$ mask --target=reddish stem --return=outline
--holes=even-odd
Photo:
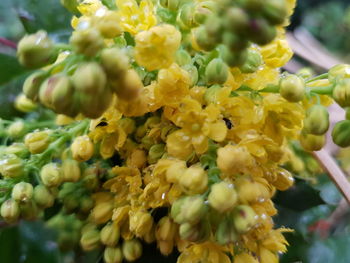
[[[7,39],[3,38],[0,37],[0,44],[10,47],[14,49],[17,49],[17,44],[14,42]]]

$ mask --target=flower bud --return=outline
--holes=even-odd
[[[84,251],[90,251],[96,249],[100,244],[100,234],[98,230],[94,228],[89,229],[89,230],[82,232],[82,235],[80,241],[81,247],[82,247]]]
[[[328,72],[328,77],[329,81],[333,83],[339,80],[350,78],[350,65],[346,64],[339,64],[337,65],[332,67]]]
[[[258,19],[252,19],[250,22],[249,28],[246,33],[249,33],[249,39],[253,42],[259,45],[265,45],[272,41],[276,36],[277,32],[275,27],[270,25],[266,20],[261,18],[256,18]]]
[[[44,185],[48,187],[52,187],[59,186],[62,182],[62,177],[61,168],[55,163],[49,163],[45,165],[41,168],[40,175],[42,181]]]
[[[29,35],[23,37],[18,44],[17,52],[17,56],[20,63],[24,66],[28,68],[34,69],[42,67],[51,63],[57,58],[57,53],[54,48],[54,46],[52,42],[47,35],[46,31],[38,31],[37,33]]]
[[[177,51],[175,57],[175,62],[180,66],[182,66],[193,63],[192,62],[192,59],[190,55],[186,50],[182,49],[181,49]]]
[[[202,221],[197,224],[198,225],[193,225],[189,223],[184,223],[180,225],[179,232],[181,239],[187,240],[187,241],[199,243],[208,240],[210,236],[211,230],[210,224],[208,220],[202,220]]]
[[[152,148],[149,149],[148,158],[147,156],[148,162],[149,164],[153,164],[157,162],[163,155],[165,152],[165,144],[156,144],[150,147]]]
[[[256,224],[257,220],[256,214],[254,210],[249,206],[243,205],[239,205],[241,206],[237,206],[233,212],[233,222],[236,229],[239,233],[245,233],[248,231]]]
[[[334,143],[341,147],[346,147],[350,146],[350,121],[348,120],[344,120],[335,124],[335,125],[332,132],[332,136]]]
[[[100,236],[101,241],[104,245],[109,246],[116,246],[119,240],[120,234],[119,226],[116,224],[107,224],[101,229]]]
[[[72,81],[76,90],[85,94],[91,94],[97,96],[103,92],[105,88],[106,84],[106,76],[102,68],[98,63],[94,62],[86,62],[85,64],[79,65],[77,69],[74,73],[72,77]]]
[[[303,148],[308,151],[318,151],[322,149],[326,142],[326,137],[323,135],[317,135],[307,134],[303,132],[302,132],[300,136],[300,143]]]
[[[231,52],[226,46],[222,45],[220,49],[220,54],[224,62],[230,67],[235,67],[243,65],[247,58],[247,56],[248,52],[245,50],[243,50],[239,52]]]
[[[175,222],[181,224],[181,223],[185,223],[187,222],[191,224],[195,224],[197,223],[203,218],[207,211],[207,207],[204,202],[203,198],[199,196],[189,196],[191,197],[187,197],[176,200],[173,204],[171,210],[171,215]]]
[[[220,58],[216,58],[216,59],[211,60],[207,66],[205,71],[206,79],[208,84],[213,84],[218,83],[216,84],[221,84],[225,83],[228,77],[228,67]]]
[[[76,14],[79,12],[77,8],[77,7],[79,4],[78,0],[60,0],[61,5],[66,8],[69,12]]]
[[[75,52],[82,54],[88,57],[92,57],[94,56],[103,48],[104,44],[103,38],[98,30],[90,27],[90,28],[79,30],[74,31],[70,39],[70,42],[73,47]]]
[[[20,202],[25,202],[31,199],[33,195],[33,186],[29,183],[24,182],[20,182],[20,183],[15,184],[12,190],[12,194],[11,195],[14,200]]]
[[[25,137],[24,142],[29,151],[33,154],[37,154],[41,153],[46,150],[50,142],[49,133],[48,131],[37,131],[27,134]]]
[[[25,95],[21,93],[21,94],[16,97],[15,104],[15,108],[20,111],[26,113],[34,111],[37,107],[37,104],[32,101],[33,100],[28,99]]]
[[[141,237],[143,236],[152,228],[154,220],[150,213],[145,212],[141,211],[137,211],[136,213],[131,213],[129,217],[130,217],[129,223],[130,229],[130,231],[134,233],[137,237]]]
[[[14,154],[20,158],[24,158],[28,157],[29,153],[29,152],[24,143],[14,143],[5,148],[4,153],[9,154]]]
[[[218,7],[217,3],[214,1],[204,1],[200,2],[196,2],[194,11],[193,15],[193,19],[195,23],[200,24],[204,24],[204,23],[208,17],[217,11]]]
[[[111,82],[111,87],[114,92],[122,99],[127,100],[131,100],[136,98],[143,87],[143,83],[142,83],[141,79],[136,71],[132,69],[125,71],[125,73],[121,79],[115,82]]]
[[[195,5],[192,3],[187,3],[189,4],[182,5],[178,13],[177,22],[178,20],[179,24],[184,26],[184,27],[188,29],[196,26],[197,25],[194,20],[193,18],[193,14],[195,9]]]
[[[124,257],[127,261],[134,261],[141,257],[142,253],[142,246],[140,242],[136,239],[132,239],[132,240],[125,240],[122,246],[122,250]]]
[[[75,182],[79,181],[81,174],[79,164],[76,160],[68,159],[67,159],[62,162],[62,170],[63,182]]]
[[[190,79],[190,87],[192,87],[196,85],[198,81],[199,75],[197,67],[191,64],[186,64],[188,65],[185,65],[181,68],[183,69],[187,72],[188,72]]]
[[[21,218],[25,219],[26,220],[35,220],[37,219],[39,214],[39,210],[36,204],[33,200],[29,200],[28,202],[24,202],[20,203],[20,208]]]
[[[89,213],[91,209],[92,209],[94,205],[94,201],[92,200],[93,199],[87,196],[85,196],[80,199],[80,211],[83,213]]]
[[[243,253],[238,254],[234,256],[234,260],[233,263],[248,263],[246,262],[253,263],[259,263],[259,262],[256,258],[251,255],[247,253],[243,252]]]
[[[205,25],[206,31],[209,37],[213,39],[218,43],[221,41],[222,37],[222,32],[223,26],[222,19],[218,16],[216,14],[212,14],[208,16],[205,22]]]
[[[221,221],[218,226],[216,231],[215,236],[216,239],[220,245],[227,245],[234,242],[238,241],[239,236],[238,235],[237,231],[236,231],[233,223],[232,220],[226,220],[228,219]]]
[[[304,130],[308,133],[315,135],[321,135],[326,133],[329,127],[329,114],[327,108],[321,105],[315,105],[313,106],[307,110],[306,114],[306,118],[304,120]]]
[[[63,202],[64,211],[68,214],[77,212],[79,207],[79,200],[78,196],[73,193],[70,194],[64,197]]]
[[[283,23],[287,16],[287,5],[285,1],[277,0],[266,0],[262,6],[262,13],[265,18],[273,25],[277,25]]]
[[[110,48],[102,50],[101,55],[101,63],[104,70],[108,76],[109,77],[113,79],[122,77],[122,76],[126,71],[128,69],[129,63],[129,59],[125,53],[126,52],[124,52],[118,48]]]
[[[161,0],[159,4],[165,8],[167,8],[172,11],[177,11],[181,4],[181,0]]]
[[[123,255],[121,249],[118,247],[106,247],[104,251],[104,262],[109,263],[122,263],[123,259]]]
[[[94,146],[90,139],[87,135],[82,136],[76,137],[71,145],[72,156],[75,160],[79,162],[83,162],[88,160],[93,156],[94,150]]]
[[[55,199],[53,195],[51,193],[44,185],[37,185],[34,189],[33,198],[36,203],[39,207],[46,208],[52,207],[54,203]]]
[[[140,169],[141,169],[146,166],[147,161],[147,157],[145,151],[140,149],[133,149],[131,153],[127,160],[127,166],[130,167],[134,167]]]
[[[96,223],[97,224],[101,224],[105,223],[111,219],[114,206],[113,207],[113,202],[108,201],[106,202],[102,202],[97,204],[92,210],[90,215],[91,217],[92,222]]]
[[[223,213],[231,210],[235,205],[237,201],[237,194],[232,185],[222,181],[213,185],[212,185],[210,193],[208,197],[209,205],[221,213]]]
[[[248,52],[247,57],[245,63],[241,66],[239,68],[242,73],[253,73],[257,71],[262,64],[263,62],[262,57],[259,51],[255,49],[249,49]]]
[[[242,52],[247,48],[249,44],[247,40],[244,38],[238,35],[228,32],[227,32],[223,34],[223,43],[228,49],[230,53],[237,53]]]
[[[79,92],[77,92],[77,96],[79,103],[78,105],[80,105],[80,110],[83,115],[88,118],[95,119],[99,117],[105,112],[112,102],[113,96],[111,89],[107,86],[106,86],[103,92],[97,96],[95,95],[97,94],[86,94]]]
[[[240,33],[238,34],[244,33],[247,29],[249,25],[249,17],[247,13],[243,9],[236,7],[231,7],[226,11],[225,16],[225,25],[227,29],[234,33]]]
[[[166,217],[161,218],[157,225],[156,230],[156,239],[159,241],[166,241],[170,242],[173,241],[177,232],[177,226],[168,216],[164,216]]]
[[[333,97],[336,102],[342,107],[346,107],[350,106],[350,79],[344,79],[339,81],[338,81],[333,91]]]
[[[12,124],[8,126],[7,130],[7,134],[12,138],[17,138],[21,137],[25,134],[26,130],[25,123],[21,120],[19,120],[12,123]]]
[[[94,16],[92,20],[93,26],[97,29],[98,29],[102,36],[106,38],[114,38],[119,36],[123,33],[122,29],[120,25],[120,18],[118,14],[116,12],[107,10],[103,10],[104,14],[101,16]]]
[[[167,256],[171,254],[174,248],[174,242],[172,241],[158,241],[157,244],[160,251],[162,255]]]
[[[202,167],[198,166],[192,166],[185,170],[184,174],[180,177],[179,182],[181,188],[185,193],[190,194],[200,194],[204,192],[207,188],[208,182],[208,177],[206,173]]]
[[[315,75],[315,73],[312,68],[306,67],[304,68],[303,68],[298,71],[297,72],[296,74],[301,77],[305,79],[311,78],[311,77]]]
[[[99,185],[99,179],[98,175],[102,175],[102,170],[99,168],[95,166],[91,166],[91,167],[86,168],[83,173],[83,175],[81,179],[83,187],[84,187],[89,190],[95,190]]]
[[[215,39],[210,37],[207,32],[205,27],[203,26],[201,26],[192,30],[193,35],[193,39],[194,43],[191,45],[198,46],[197,49],[199,48],[205,51],[209,51],[215,48],[216,45],[218,44]]]
[[[179,179],[185,171],[187,167],[186,166],[186,162],[184,161],[176,161],[176,162],[170,165],[166,172],[166,178],[169,183],[176,183],[180,180]]]
[[[34,101],[38,101],[39,95],[39,90],[42,83],[43,83],[47,76],[47,73],[42,71],[38,71],[34,73],[27,77],[23,85],[23,92],[27,98],[28,98]]]
[[[2,203],[0,210],[0,214],[1,216],[6,222],[11,223],[17,221],[18,217],[19,219],[20,211],[19,206],[17,202],[15,200],[9,199]]]
[[[276,187],[277,190],[284,191],[291,187],[294,183],[294,179],[292,175],[288,170],[281,168],[277,168],[276,172],[275,170],[276,179],[273,183],[272,181],[272,185]]]
[[[282,97],[291,102],[296,102],[300,101],[304,98],[305,90],[305,85],[304,80],[300,77],[296,75],[288,75],[280,81],[280,93]]]
[[[22,159],[13,154],[7,154],[0,157],[0,174],[7,178],[15,178],[24,175],[24,164]]]

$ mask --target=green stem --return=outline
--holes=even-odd
[[[317,87],[307,87],[307,90],[313,93],[316,93],[320,95],[331,95],[333,91],[334,87],[334,85],[329,85],[331,86]]]
[[[56,45],[55,43],[55,48],[61,51],[71,51],[72,49],[71,45],[63,43],[57,43]]]
[[[259,90],[259,92],[272,93],[279,93],[279,89],[280,89],[278,85],[268,85],[267,87],[261,90]]]
[[[322,74],[313,78],[307,80],[306,83],[310,83],[314,81],[328,78],[328,73],[323,73],[325,74]]]

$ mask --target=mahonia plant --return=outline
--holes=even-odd
[[[342,107],[350,107],[350,65],[337,65],[324,74],[314,77],[307,69],[292,75],[280,70],[293,56],[285,37],[285,29],[295,6],[295,0],[118,0],[114,1],[84,0],[61,0],[62,4],[74,14],[71,23],[74,30],[68,43],[54,43],[44,30],[24,37],[18,44],[18,59],[23,66],[37,70],[24,81],[23,92],[16,100],[16,107],[25,112],[34,111],[40,104],[56,113],[56,124],[51,121],[1,120],[0,185],[1,218],[10,223],[23,219],[31,220],[44,216],[45,209],[55,206],[57,213],[47,221],[47,225],[58,230],[58,243],[62,250],[72,249],[79,243],[85,252],[103,247],[105,263],[133,261],[142,256],[142,243],[156,242],[162,255],[168,255],[176,249],[180,252],[178,263],[211,262],[229,263],[254,262],[268,263],[278,262],[279,253],[285,252],[288,244],[282,233],[293,231],[285,228],[275,229],[272,217],[278,213],[271,199],[277,191],[285,191],[294,184],[292,173],[302,174],[306,164],[313,171],[319,168],[311,156],[305,155],[305,164],[291,149],[290,142],[297,139],[307,151],[321,150],[325,143],[325,134],[329,128],[329,115],[326,107],[334,100]],[[332,133],[334,142],[343,147],[350,145],[350,118],[347,113],[347,119],[338,123]]]

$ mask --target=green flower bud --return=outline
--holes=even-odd
[[[12,123],[12,124],[8,126],[7,130],[7,134],[12,138],[19,138],[23,136],[25,134],[27,129],[26,130],[25,123],[21,120],[19,120]]]
[[[38,208],[36,204],[33,200],[29,200],[28,202],[20,203],[20,209],[21,217],[26,220],[34,220],[38,218],[39,212]]]
[[[232,220],[226,220],[228,219],[221,221],[218,226],[215,235],[215,237],[217,241],[220,245],[227,245],[234,242],[238,241],[239,236],[235,228]]]
[[[2,203],[0,210],[0,214],[1,216],[6,222],[11,223],[12,223],[18,220],[20,213],[19,205],[18,204],[15,200],[9,199]]]
[[[213,185],[212,185],[210,193],[208,197],[209,205],[221,213],[223,213],[232,210],[235,205],[237,201],[237,194],[233,187],[233,185],[227,184],[228,183],[222,181]]]
[[[136,239],[132,239],[132,240],[125,240],[122,246],[122,250],[124,257],[127,261],[134,261],[141,257],[142,253],[142,246],[140,242]]]
[[[13,143],[4,149],[4,153],[7,154],[14,154],[20,158],[24,158],[28,157],[29,153],[29,152],[24,143]]]
[[[57,53],[54,48],[54,46],[52,42],[47,35],[46,31],[38,31],[37,33],[29,35],[23,37],[18,44],[17,53],[18,58],[20,63],[24,66],[28,68],[34,69],[42,67],[51,63],[57,58]]]
[[[45,165],[41,168],[40,175],[42,181],[44,185],[48,187],[52,187],[59,186],[62,182],[62,176],[61,167],[60,167],[55,163],[49,163]]]
[[[98,175],[102,175],[102,172],[99,167],[93,166],[86,168],[83,173],[82,180],[81,178],[82,184],[86,189],[92,190],[95,190],[99,185],[99,179]]]
[[[181,239],[187,240],[187,241],[199,243],[208,240],[210,236],[211,230],[210,224],[208,220],[202,220],[202,221],[197,224],[198,225],[193,225],[189,223],[184,223],[180,225],[179,232]]]
[[[308,133],[316,135],[321,135],[326,133],[329,127],[329,114],[327,108],[321,105],[315,105],[308,109],[306,113],[306,117],[304,121],[304,130]]]
[[[158,223],[156,229],[156,239],[159,241],[169,241],[169,242],[173,241],[176,235],[177,231],[177,225],[167,216],[166,216],[162,218],[161,219]]]
[[[104,262],[109,263],[121,263],[123,260],[123,255],[121,249],[118,247],[106,247],[104,251]]]
[[[205,26],[207,33],[209,37],[215,39],[216,42],[220,42],[222,37],[222,32],[223,28],[222,19],[218,16],[214,14],[212,14],[206,19]]]
[[[90,251],[95,249],[99,247],[100,243],[100,233],[97,229],[93,228],[83,232],[80,240],[81,247],[82,247],[84,251]]]
[[[175,222],[180,224],[185,223],[187,222],[191,224],[195,224],[197,223],[203,218],[207,211],[207,207],[204,202],[203,198],[199,196],[190,196],[192,197],[187,197],[176,200],[173,204],[171,210],[171,215]]]
[[[296,74],[301,77],[305,79],[311,78],[311,77],[315,75],[315,73],[312,68],[305,67],[305,68],[300,69]]]
[[[98,204],[92,209],[90,216],[91,216],[91,221],[97,224],[101,224],[105,223],[111,219],[113,210],[114,207],[113,202],[102,202]]]
[[[15,178],[24,175],[24,164],[22,159],[13,154],[6,154],[0,158],[0,174],[8,178]]]
[[[350,106],[350,79],[339,80],[335,87],[333,91],[333,97],[336,102],[342,107],[346,107]]]
[[[329,81],[333,83],[337,80],[340,80],[350,78],[350,65],[346,64],[339,64],[337,65],[332,67],[328,72],[328,77]]]
[[[227,32],[223,34],[223,42],[224,44],[228,49],[230,53],[234,53],[232,55],[237,54],[235,53],[241,52],[248,47],[248,41],[244,38],[235,34]]]
[[[231,52],[226,46],[222,45],[220,47],[220,55],[224,62],[230,67],[235,67],[243,65],[247,58],[248,52],[245,50],[244,50],[240,52]]]
[[[217,11],[218,7],[217,3],[214,1],[204,1],[202,2],[198,2],[196,3],[193,15],[193,19],[195,23],[199,24],[203,24],[209,16]]]
[[[21,94],[16,97],[15,102],[15,108],[19,111],[26,113],[28,113],[33,111],[36,109],[38,105],[31,100],[27,98],[24,94],[21,93]]]
[[[237,33],[241,34],[245,32],[249,26],[249,24],[250,20],[248,15],[243,9],[236,7],[231,7],[226,11],[225,16],[225,27],[231,31],[233,33]]]
[[[257,221],[257,217],[255,211],[249,206],[243,205],[239,205],[241,206],[237,206],[233,212],[233,222],[236,230],[240,233],[245,233],[251,229],[256,223]]]
[[[111,90],[109,87],[105,87],[104,91],[100,94],[98,96],[95,94],[85,94],[81,93],[77,94],[79,101],[81,113],[83,113],[85,117],[93,119],[95,119],[101,116],[107,109],[111,103],[113,98],[113,95]]]
[[[65,196],[65,198],[63,200],[63,204],[65,212],[69,214],[70,213],[72,213],[77,212],[80,203],[79,202],[79,197],[73,193],[72,194]]]
[[[225,83],[228,77],[228,66],[219,58],[217,58],[210,61],[206,68],[205,73],[208,85],[209,84],[213,84],[218,83],[216,84],[221,84]]]
[[[195,86],[197,84],[199,76],[198,72],[197,67],[191,64],[186,64],[188,65],[184,65],[182,68],[188,72],[190,76],[191,82],[190,86]]]
[[[350,146],[350,121],[348,120],[345,120],[338,122],[334,127],[332,132],[332,136],[334,143],[341,147],[346,147]]]
[[[317,151],[322,149],[326,142],[326,137],[323,135],[316,135],[308,134],[304,132],[302,132],[300,136],[300,143],[303,148],[308,151]]]
[[[34,189],[33,198],[36,203],[39,207],[46,208],[52,207],[54,203],[55,199],[53,195],[51,193],[44,185],[37,185]]]
[[[203,26],[201,26],[193,30],[194,34],[194,38],[196,43],[199,47],[205,51],[209,51],[215,48],[216,45],[218,44],[216,40],[215,39],[210,37],[207,32],[205,27]]]
[[[77,30],[73,32],[71,38],[70,37],[70,42],[73,47],[75,52],[86,56],[91,57],[95,56],[104,46],[104,42],[102,37],[99,31],[91,27],[88,27],[90,28],[79,30]]]
[[[179,179],[179,184],[182,190],[186,193],[190,195],[195,194],[202,194],[207,189],[208,183],[208,178],[207,174],[202,167],[194,165],[185,170],[185,171]]]
[[[82,136],[76,137],[71,145],[70,149],[71,149],[73,159],[79,162],[81,162],[89,160],[92,156],[94,152],[94,146],[92,142],[88,136],[86,135]]]
[[[101,55],[101,64],[103,68],[107,75],[111,78],[120,78],[128,68],[129,64],[129,59],[127,55],[123,51],[118,48],[110,48],[102,50]]]
[[[38,101],[39,95],[39,90],[42,83],[43,83],[47,76],[47,73],[42,71],[38,71],[28,76],[30,77],[27,77],[23,85],[23,92],[26,96],[28,98],[34,101]]]
[[[106,84],[106,76],[102,68],[98,63],[94,62],[88,62],[79,66],[73,75],[72,80],[75,88],[79,91],[85,94],[87,93],[92,94],[95,96],[99,96],[104,91]]]
[[[104,14],[101,16],[94,16],[92,20],[93,26],[97,29],[98,29],[102,36],[110,39],[115,38],[119,36],[123,33],[123,31],[120,25],[120,16],[116,12],[108,10],[104,10]]]
[[[76,160],[68,159],[67,159],[62,162],[62,170],[63,182],[75,182],[79,181],[81,175],[81,171],[79,165],[79,164]]]
[[[32,198],[33,194],[33,186],[29,183],[24,182],[20,182],[20,183],[15,184],[12,190],[12,195],[11,195],[14,200],[20,202],[26,202]]]
[[[157,162],[163,155],[165,152],[165,144],[156,144],[150,147],[148,155],[147,159],[149,164],[153,164]]]
[[[262,6],[262,13],[265,18],[272,24],[275,25],[282,24],[286,18],[287,16],[287,5],[285,1],[281,0],[266,0]]]
[[[178,24],[183,24],[185,27],[190,28],[194,27],[197,25],[194,20],[193,15],[193,14],[195,10],[195,5],[192,3],[187,3],[189,4],[182,5],[179,11],[177,19],[180,23]]]
[[[119,226],[116,224],[107,224],[101,229],[100,236],[101,241],[104,245],[109,246],[116,246],[119,240],[120,234]]]
[[[79,12],[77,8],[77,7],[79,4],[78,0],[60,0],[61,5],[66,8],[69,12],[76,14],[80,13]]]
[[[257,71],[261,65],[262,65],[263,61],[262,57],[259,51],[255,49],[251,49],[249,50],[248,51],[247,58],[244,64],[241,66],[239,68],[242,73],[253,73]]]
[[[182,49],[181,49],[176,52],[175,59],[176,63],[180,66],[184,66],[185,65],[190,64],[192,63],[192,59],[190,55],[186,50]]]
[[[219,85],[212,85],[211,87],[207,88],[204,95],[204,99],[205,103],[209,105],[211,103],[216,103],[217,101],[217,94],[220,90],[222,87]]]
[[[249,33],[249,39],[255,43],[259,45],[265,45],[272,41],[276,36],[277,32],[275,27],[268,24],[266,20],[258,18],[259,19],[254,19],[250,21],[249,31],[248,29],[247,33]]]
[[[181,0],[160,0],[160,5],[164,7],[165,8],[167,8],[172,11],[177,11],[181,4]]]
[[[80,211],[84,213],[89,213],[92,208],[93,208],[94,204],[94,203],[93,199],[87,196],[84,196],[84,197],[80,199]]]
[[[304,80],[300,77],[296,75],[288,75],[280,81],[280,93],[282,97],[291,102],[296,102],[300,101],[304,98],[305,90],[305,84]]]
[[[50,144],[49,131],[35,131],[37,132],[33,132],[26,135],[24,141],[26,146],[30,152],[30,153],[35,154],[41,153],[46,150],[49,144]]]

